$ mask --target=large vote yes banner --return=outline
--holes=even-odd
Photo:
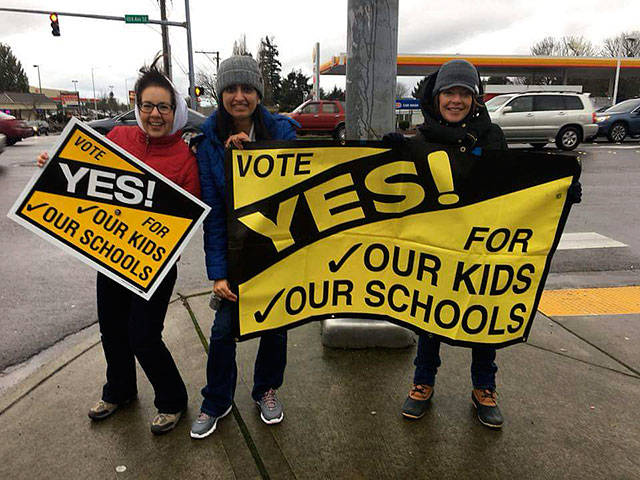
[[[566,191],[580,173],[579,161],[567,155],[487,151],[474,155],[412,139],[400,147],[391,149],[378,142],[349,142],[343,147],[327,142],[284,142],[248,145],[245,149],[228,151],[225,160],[228,183],[228,256],[230,281],[239,288],[239,333],[243,340],[277,328],[288,328],[310,321],[333,317],[384,319],[417,331],[434,333],[451,344],[504,346],[527,340],[550,264],[570,209]]]
[[[30,181],[9,212],[9,217],[144,298],[149,299],[203,220],[210,209],[207,205],[74,117],[67,125],[50,155],[50,160]]]

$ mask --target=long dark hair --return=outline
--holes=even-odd
[[[159,61],[164,56],[160,55],[157,55],[150,66],[144,66],[139,70],[140,74],[137,80],[134,88],[137,102],[139,107],[141,102],[142,92],[147,88],[151,86],[155,86],[163,88],[169,91],[172,105],[175,106],[176,102],[175,93],[172,85],[161,69],[157,65]]]
[[[229,137],[234,133],[233,128],[233,117],[227,112],[222,103],[222,98],[219,98],[219,105],[216,116],[217,116],[217,135],[219,140],[224,144]],[[264,117],[261,105],[258,104],[251,117],[253,122],[255,138],[257,140],[268,140],[272,139],[272,136],[266,127],[264,121]]]

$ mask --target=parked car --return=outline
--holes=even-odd
[[[606,136],[610,142],[622,142],[628,135],[633,136],[640,135],[640,98],[637,98],[624,101],[610,107],[603,112],[597,113],[596,118],[598,127],[597,136]]]
[[[91,121],[86,123],[92,128],[104,135],[105,135],[112,129],[117,126],[124,126],[137,125],[134,109],[114,117]],[[193,110],[189,109],[187,123],[183,129],[184,136],[190,137],[192,135],[196,133],[200,133],[202,124],[205,122],[206,118],[205,116]]]
[[[519,94],[509,94],[496,96],[486,102],[487,107],[492,121],[501,127],[509,143],[529,143],[535,148],[542,148],[548,143],[555,142],[556,146],[563,150],[573,150],[583,141],[596,135],[598,128],[592,103],[587,94],[564,92],[528,92]]]
[[[336,140],[344,142],[346,136],[345,129],[345,107],[344,102],[329,100],[310,100],[298,106],[289,116],[298,122],[301,126],[297,131],[298,135],[313,134],[332,134]]]
[[[1,153],[5,150],[6,144],[6,137],[5,135],[0,133],[0,153]]]
[[[23,139],[33,136],[34,132],[32,128],[28,126],[25,122],[3,112],[0,112],[0,133],[6,135],[6,144],[10,146]]]
[[[33,120],[31,121],[26,121],[27,125],[31,127],[34,131],[35,135],[43,135],[48,136],[50,127],[47,121],[41,120]]]

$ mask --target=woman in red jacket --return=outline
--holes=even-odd
[[[186,408],[188,399],[185,385],[170,353],[162,339],[163,323],[177,275],[177,269],[174,265],[148,302],[99,272],[97,278],[97,304],[100,329],[107,366],[106,379],[101,398],[89,411],[88,415],[93,420],[102,420],[114,413],[119,407],[137,398],[135,359],[137,359],[154,389],[157,414],[151,422],[151,433],[162,434],[174,428]],[[135,112],[138,126],[123,126],[114,128],[106,137],[175,183],[196,196],[201,196],[196,160],[181,137],[181,130],[187,122],[187,105],[170,81],[153,65],[142,70],[135,87],[136,97]],[[37,159],[41,167],[49,157],[44,151]]]

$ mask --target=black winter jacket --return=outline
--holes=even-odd
[[[492,123],[485,105],[478,103],[475,109],[461,122],[457,124],[449,124],[442,117],[436,107],[433,89],[438,71],[428,77],[417,95],[420,100],[421,109],[425,120],[424,124],[418,126],[418,130],[425,142],[459,146],[461,152],[471,153],[478,147],[488,150],[507,150],[508,148],[503,132],[499,126]],[[480,94],[484,92],[479,78]]]

